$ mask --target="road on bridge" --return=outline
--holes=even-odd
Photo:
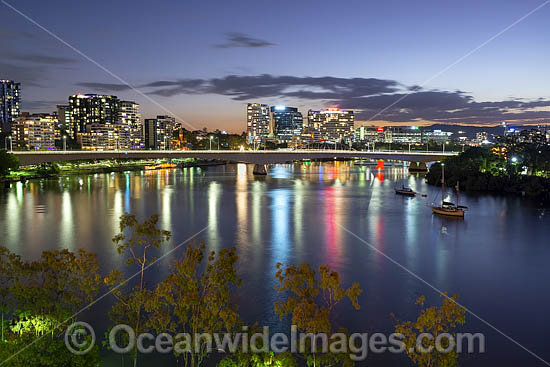
[[[351,158],[360,159],[393,160],[415,162],[426,162],[439,161],[443,158],[459,154],[454,152],[430,152],[408,151],[360,151],[338,150],[280,150],[258,151],[223,150],[184,150],[180,151],[166,150],[141,150],[139,151],[16,151],[12,152],[19,158],[21,165],[35,165],[43,163],[82,160],[125,159],[172,159],[193,158],[212,159],[263,165],[313,159]]]

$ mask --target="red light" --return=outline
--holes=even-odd
[[[384,129],[383,127],[377,127],[377,131],[381,132],[385,130]]]
[[[379,170],[384,170],[384,161],[382,160],[378,160],[377,163],[376,169]]]
[[[337,111],[340,109],[337,107],[329,107],[328,110],[331,111]]]

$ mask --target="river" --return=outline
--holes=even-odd
[[[541,366],[545,365],[508,338],[550,361],[547,334],[550,324],[550,243],[549,239],[550,213],[518,198],[483,195],[461,195],[461,203],[470,207],[464,220],[449,219],[433,216],[428,206],[440,193],[439,188],[428,186],[421,176],[409,175],[400,164],[378,172],[375,167],[355,166],[350,162],[322,162],[270,166],[268,177],[247,175],[246,165],[236,165],[62,177],[12,184],[10,189],[0,193],[0,237],[3,245],[27,259],[37,259],[42,250],[55,248],[84,249],[98,253],[103,274],[114,268],[124,269],[124,260],[116,252],[111,239],[118,231],[118,218],[125,212],[135,213],[142,219],[154,213],[160,214],[160,226],[172,232],[173,238],[164,253],[199,231],[204,230],[196,237],[213,250],[236,245],[239,258],[237,269],[244,283],[236,294],[242,315],[247,321],[281,328],[272,303],[280,298],[273,288],[276,263],[297,264],[308,262],[315,266],[325,263],[340,273],[345,283],[359,282],[363,290],[359,300],[362,310],[354,312],[348,303],[340,306],[335,319],[352,332],[391,332],[394,324],[390,312],[402,319],[413,319],[419,310],[413,303],[418,296],[425,295],[429,304],[440,303],[440,297],[433,288],[460,295],[460,302],[470,310],[464,330],[485,333],[486,353],[462,357],[461,366]],[[108,326],[107,312],[110,301],[106,298],[83,316],[100,330]],[[405,356],[371,354],[361,365],[378,366],[408,366]],[[167,273],[171,259],[181,254],[180,250],[172,252],[149,270],[150,281],[162,279]],[[425,196],[409,198],[394,195],[394,188],[404,183]]]

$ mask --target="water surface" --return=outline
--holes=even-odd
[[[399,165],[381,171],[347,162],[305,163],[272,166],[267,177],[257,177],[247,174],[245,165],[75,176],[30,181],[25,184],[17,183],[0,195],[0,243],[27,259],[36,259],[42,250],[58,248],[83,249],[98,253],[103,274],[114,268],[124,268],[124,260],[117,255],[111,239],[118,231],[118,218],[125,212],[135,213],[142,219],[154,213],[160,213],[160,225],[173,233],[173,240],[163,251],[167,251],[204,228],[198,238],[214,249],[236,246],[239,254],[238,271],[244,282],[237,294],[243,318],[284,330],[273,313],[273,302],[280,298],[273,289],[276,263],[298,264],[308,262],[315,266],[326,263],[339,272],[346,283],[359,282],[364,292],[360,298],[361,310],[353,313],[348,303],[338,310],[337,320],[353,332],[392,332],[391,311],[403,319],[412,319],[418,313],[413,301],[420,295],[426,295],[430,303],[439,302],[439,296],[434,290],[371,248],[377,249],[438,289],[459,294],[462,303],[473,312],[546,360],[550,359],[546,333],[550,325],[550,266],[549,215],[543,210],[518,198],[508,197],[461,195],[461,202],[470,208],[464,221],[433,216],[428,206],[439,194],[439,189],[426,185],[421,177],[410,175]],[[461,361],[465,366],[543,366],[541,362],[468,313],[465,331],[486,333],[487,352]],[[110,301],[105,299],[84,316],[98,329],[106,328],[109,322],[106,314]],[[372,355],[360,365],[379,366],[409,366],[404,356],[380,355]],[[166,276],[170,261],[182,251],[174,251],[151,269],[149,276],[153,282]],[[407,198],[395,195],[393,188],[404,183],[428,197]]]

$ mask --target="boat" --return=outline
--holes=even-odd
[[[160,163],[158,164],[146,166],[143,168],[146,170],[154,170],[161,169],[176,168],[177,166],[177,164],[173,163]]]
[[[395,188],[395,193],[399,195],[411,196],[415,196],[416,194],[416,192],[410,188],[403,185],[402,188],[398,189],[399,188]]]
[[[442,162],[442,184],[441,205],[431,205],[432,213],[444,216],[462,218],[464,218],[465,210],[468,208],[465,206],[458,205],[459,193],[459,185],[458,181],[456,186],[457,192],[457,204],[450,202],[444,201],[445,189],[444,168],[444,164]]]
[[[355,165],[360,166],[366,166],[377,165],[377,162],[372,160],[366,160],[360,159],[362,160],[356,160],[352,163]]]

